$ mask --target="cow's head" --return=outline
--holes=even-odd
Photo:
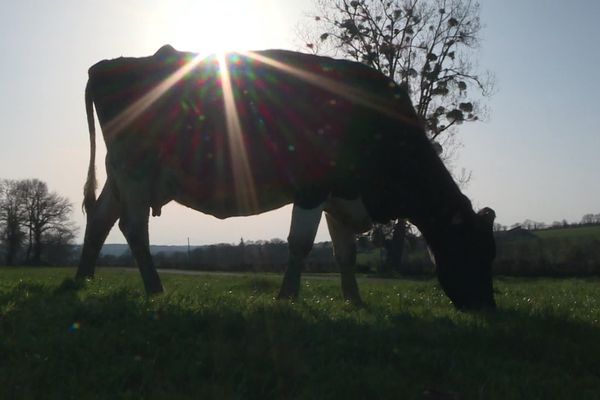
[[[467,217],[457,214],[440,235],[434,254],[440,285],[456,307],[460,309],[495,309],[492,280],[492,263],[496,254],[495,242],[493,235],[493,224],[495,217],[495,212],[489,208],[484,208],[476,214],[471,212]]]

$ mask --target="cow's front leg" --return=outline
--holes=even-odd
[[[124,206],[121,218],[119,222],[119,226],[125,237],[133,254],[142,277],[145,289],[148,294],[163,293],[163,287],[159,276],[153,263],[149,248],[149,242],[148,223],[150,206],[146,205],[130,203]]]
[[[76,274],[76,279],[80,280],[93,277],[95,269],[96,262],[103,244],[112,227],[118,218],[119,214],[119,204],[112,188],[111,182],[107,181],[99,197],[92,210],[88,212],[83,248],[78,268]]]
[[[355,275],[356,263],[356,250],[355,235],[352,229],[337,220],[330,214],[326,212],[326,218],[333,246],[334,256],[340,269],[341,279],[342,293],[345,299],[355,304],[359,305],[363,304],[359,291]]]
[[[278,298],[281,299],[293,299],[298,297],[300,286],[300,277],[307,256],[312,248],[323,210],[323,204],[313,209],[304,209],[294,204],[292,212],[292,218],[289,236],[288,235],[289,256],[289,260]]]

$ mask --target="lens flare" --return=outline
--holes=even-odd
[[[225,114],[227,132],[231,166],[233,173],[235,193],[238,209],[250,212],[258,210],[258,204],[254,182],[244,141],[244,137],[236,104],[230,75],[225,54],[221,53],[217,56],[221,77]]]
[[[314,155],[312,149],[327,158],[328,148],[321,138],[328,127],[326,120],[320,127],[318,103],[311,100],[288,108],[288,98],[295,96],[294,86],[277,79],[278,73],[258,73],[260,65],[271,67],[262,70],[279,71],[293,79],[317,88],[319,93],[324,93],[332,110],[344,103],[348,107],[368,108],[384,116],[412,125],[419,125],[418,119],[403,102],[409,97],[390,80],[387,84],[377,72],[366,69],[360,71],[368,80],[372,71],[379,86],[356,87],[361,81],[354,76],[355,85],[348,84],[343,71],[337,74],[327,62],[313,61],[307,68],[294,64],[293,60],[286,62],[268,57],[268,52],[249,52],[219,53],[212,57],[202,57],[189,52],[177,59],[181,64],[171,64],[175,71],[153,86],[103,126],[105,134],[110,138],[133,126],[140,132],[152,132],[147,142],[152,143],[157,136],[161,154],[184,154],[179,157],[170,157],[189,164],[190,176],[195,178],[203,156],[210,160],[209,172],[216,165],[216,176],[207,178],[216,188],[225,187],[227,179],[233,179],[234,199],[239,215],[252,215],[260,211],[258,196],[262,189],[260,178],[254,176],[252,166],[257,164],[245,135],[254,132],[266,132],[265,121],[269,126],[269,134],[261,137],[273,165],[286,165],[285,159],[292,156],[298,159]],[[200,133],[205,123],[205,105],[212,118],[222,118],[223,127],[217,125],[213,150],[201,151],[203,137]],[[171,89],[174,96],[182,96],[170,110],[158,104],[155,110],[146,111]],[[317,171],[312,176],[320,176],[318,170],[336,166],[333,159],[322,169],[316,156],[316,162],[302,164]],[[317,133],[299,139],[293,133],[302,127],[309,127]],[[272,179],[275,183],[283,174],[290,182],[295,179],[294,173],[282,169]],[[188,132],[189,142],[184,140],[183,149],[173,148],[176,138]],[[201,187],[198,180],[189,180],[189,187]],[[213,107],[214,98],[222,107]],[[149,82],[155,82],[149,72]],[[278,136],[275,141],[269,135]],[[218,136],[223,129],[226,134]]]
[[[75,321],[68,327],[69,332],[75,332],[81,329],[81,323],[77,321]]]
[[[398,109],[397,104],[390,104],[389,97],[375,95],[359,88],[330,79],[309,71],[305,71],[301,69],[274,59],[264,56],[255,52],[248,51],[239,53],[260,62],[278,69],[286,73],[302,80],[307,83],[327,91],[351,102],[374,110],[385,115],[405,122],[414,125],[416,120],[407,116],[405,109]],[[394,82],[390,82],[391,85],[395,86]],[[398,94],[397,98],[401,97]]]
[[[117,116],[108,122],[105,128],[106,135],[115,135],[122,131],[128,126],[172,87],[189,73],[202,61],[203,57],[197,56],[185,64],[147,93],[133,103]]]

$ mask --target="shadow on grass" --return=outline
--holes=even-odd
[[[242,399],[289,398],[323,399],[406,398],[426,399],[515,398],[594,398],[600,391],[600,331],[597,327],[551,316],[531,316],[512,310],[502,310],[492,315],[457,315],[451,310],[446,317],[417,317],[407,312],[396,315],[372,315],[376,310],[356,310],[332,316],[323,309],[306,304],[293,304],[267,301],[250,306],[243,302],[216,302],[208,306],[188,306],[182,301],[156,301],[126,289],[100,293],[87,293],[74,283],[66,282],[57,288],[36,284],[21,283],[0,294],[1,319],[0,324],[0,398],[238,398]],[[247,284],[257,292],[273,290],[270,281],[253,280]]]

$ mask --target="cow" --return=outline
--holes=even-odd
[[[293,204],[289,237],[289,259],[278,298],[289,299],[297,298],[304,261],[312,247],[320,220],[324,211],[340,271],[343,298],[361,304],[355,273],[355,234],[369,229],[372,223],[404,218],[416,225],[427,241],[435,263],[440,286],[458,309],[495,308],[491,270],[496,251],[491,227],[496,213],[487,207],[475,213],[468,198],[463,195],[428,139],[405,89],[377,71],[361,63],[282,50],[219,54],[202,58],[193,53],[178,51],[166,44],[150,57],[125,57],[101,61],[90,68],[85,97],[90,143],[90,159],[83,203],[87,219],[83,249],[75,279],[92,278],[100,249],[117,219],[140,271],[147,294],[164,291],[149,250],[148,215],[160,216],[162,207],[171,201],[219,218],[253,215]],[[107,149],[106,162],[107,180],[96,200],[94,105]]]

